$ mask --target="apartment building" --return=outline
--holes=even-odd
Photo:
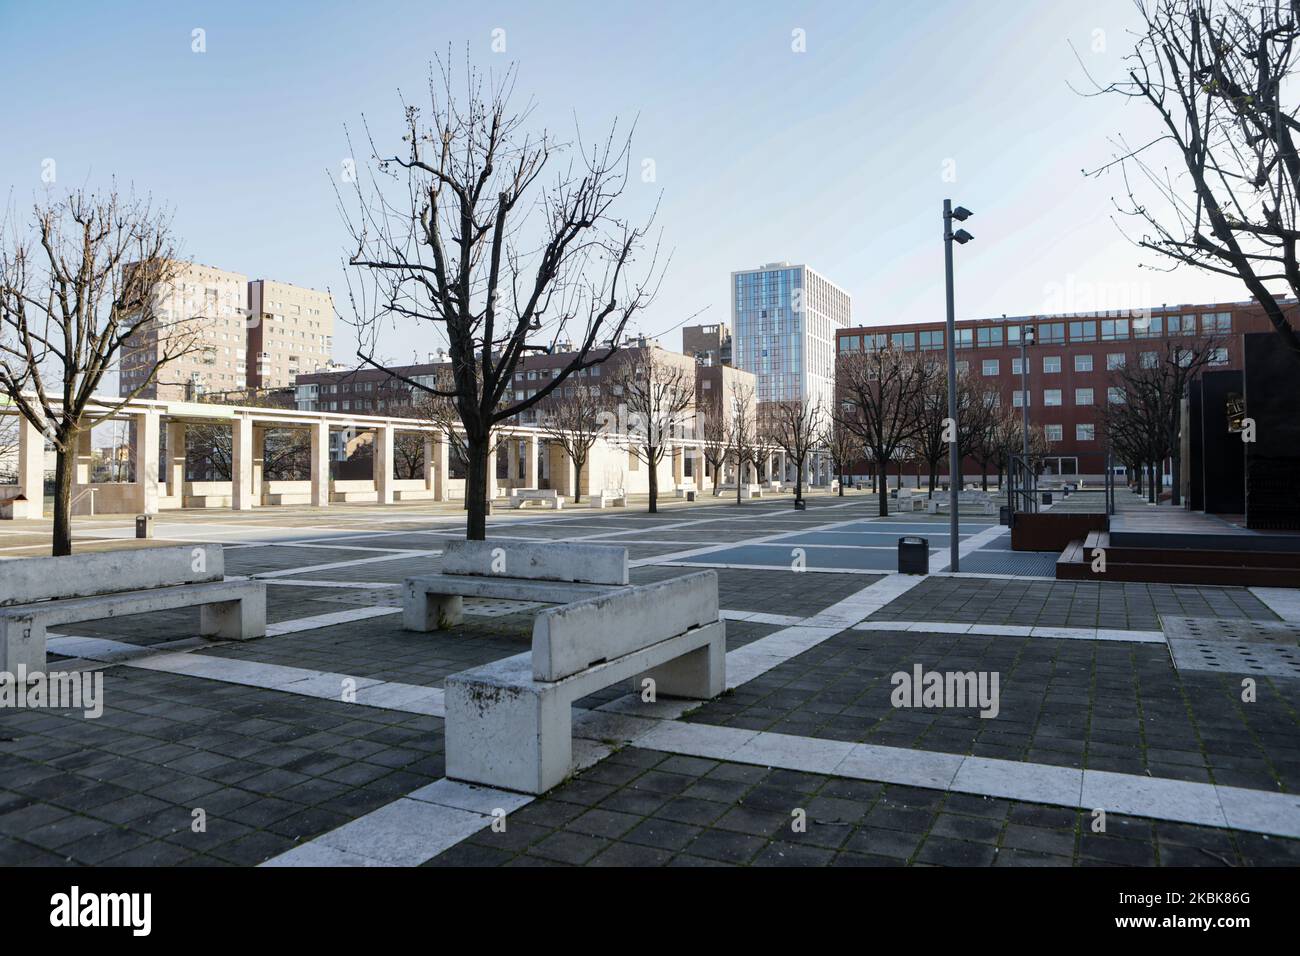
[[[708,366],[724,365],[729,366],[733,364],[732,332],[727,323],[714,323],[706,325],[687,326],[682,329],[683,354],[694,357],[697,364]]]
[[[331,294],[268,279],[259,279],[248,283],[248,304],[250,319],[247,340],[247,383],[251,388],[268,389],[293,386],[298,374],[326,366],[330,363],[334,325],[334,310]]]
[[[958,371],[980,376],[996,389],[1001,404],[1020,410],[1027,400],[1031,425],[1043,427],[1052,448],[1046,465],[1050,474],[1101,474],[1104,470],[1105,445],[1100,426],[1100,409],[1119,396],[1113,391],[1115,371],[1127,364],[1157,361],[1168,343],[1210,338],[1214,350],[1209,369],[1242,368],[1242,333],[1272,330],[1268,319],[1255,301],[1167,306],[1129,313],[1060,314],[963,320],[954,325]],[[946,328],[943,322],[911,324],[884,324],[840,330],[837,345],[840,353],[888,345],[908,351],[932,353],[936,361],[944,361]],[[1034,327],[1034,344],[1027,347],[1027,395],[1022,393],[1020,347],[1025,328]]]
[[[155,379],[140,392],[139,397],[166,400],[194,400],[211,391],[224,391],[246,386],[247,316],[247,276],[197,263],[179,264],[173,279],[157,291],[154,305],[155,317],[124,345],[120,361],[120,394],[129,394],[146,378],[164,355],[184,349],[187,354],[164,365]]]
[[[800,400],[830,406],[834,399],[834,372],[837,333],[851,324],[852,305],[849,294],[808,266],[779,262],[731,273],[732,315],[734,333],[733,364],[756,375],[759,402]]]

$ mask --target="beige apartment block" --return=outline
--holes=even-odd
[[[268,279],[260,279],[248,283],[248,297],[251,316],[247,339],[247,385],[251,388],[277,388],[295,385],[295,376],[329,366],[331,357],[334,322],[334,309],[331,294]]]
[[[247,351],[246,320],[248,285],[247,276],[196,263],[176,263],[176,275],[155,295],[155,316],[124,346],[120,363],[120,394],[128,395],[147,378],[161,359],[168,354],[184,354],[163,366],[154,380],[144,387],[137,397],[164,400],[195,400],[207,393],[244,387],[246,380],[245,359]]]

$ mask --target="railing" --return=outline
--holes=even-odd
[[[1016,513],[1037,513],[1039,505],[1039,497],[1037,491],[1037,476],[1032,457],[1028,458],[1022,455],[1014,455],[1009,459],[1007,485],[1008,493],[1009,521],[1014,527]]]
[[[88,494],[90,495],[90,503],[88,515],[93,517],[95,513],[94,502],[95,493],[99,489],[93,488],[87,488],[73,498],[69,510],[72,511],[80,500]]]

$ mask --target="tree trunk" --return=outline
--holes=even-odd
[[[842,463],[838,471],[839,481],[839,496],[844,497],[845,477]]]
[[[882,461],[878,463],[879,482],[878,501],[878,511],[880,517],[888,517],[888,499],[889,495],[888,482],[887,462]]]
[[[1156,468],[1155,463],[1147,463],[1148,487],[1148,502],[1154,504],[1158,504],[1157,480],[1156,475]]]
[[[649,497],[648,506],[648,513],[657,513],[657,495],[658,487],[656,455],[653,447],[647,447],[648,483]]]
[[[804,464],[803,460],[798,460],[795,479],[795,500],[798,501],[802,500],[802,495],[804,468]]]
[[[487,503],[489,443],[487,438],[466,434],[466,473],[465,498],[467,514],[466,539],[480,541],[486,539],[486,521]]]
[[[1179,437],[1175,431],[1171,457],[1171,506],[1180,507],[1182,503],[1180,483],[1181,459],[1181,451]]]
[[[987,463],[981,463],[981,487],[982,491],[987,492],[988,490],[988,486]]]
[[[52,554],[56,556],[66,556],[72,554],[72,539],[71,516],[73,476],[73,470],[75,466],[75,451],[60,450],[56,451],[56,469],[53,507],[54,511]],[[72,433],[63,440],[65,448],[74,449],[78,447],[78,433]],[[34,496],[37,501],[43,501],[44,491],[42,487],[37,487]]]
[[[581,482],[582,470],[585,460],[580,461],[575,458],[574,465],[575,482],[573,490],[573,501],[576,504],[581,502]]]

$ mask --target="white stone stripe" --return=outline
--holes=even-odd
[[[257,573],[250,576],[258,580],[291,576],[341,568],[416,557],[441,555],[443,551],[439,550],[413,550],[387,553],[375,557],[282,569]]]
[[[975,636],[1009,636],[1112,641],[1143,643],[1166,643],[1163,631],[1070,627],[978,624],[966,623],[910,621],[868,620],[854,625],[853,629],[863,631],[905,631],[910,632],[967,634]]]
[[[667,720],[630,741],[634,747],[778,768],[1088,810],[1102,809],[1110,813],[1300,839],[1300,796],[1140,775],[1078,769],[1051,765],[837,741]]]
[[[650,564],[674,567],[694,567],[710,569],[752,570],[770,570],[794,573],[789,565],[739,564],[699,561],[642,559],[641,564]],[[870,569],[842,567],[805,567],[801,573],[829,573],[871,576],[892,573],[886,569]],[[629,562],[629,566],[641,566],[636,562]]]
[[[354,608],[271,624],[267,625],[266,636],[273,637],[384,616],[402,613],[400,607],[384,606],[370,606]]]
[[[958,549],[959,558],[965,558],[985,545],[1004,535],[1009,535],[1009,529],[1000,525],[992,525],[960,541]],[[949,548],[942,549],[943,560],[930,570],[936,573],[948,570],[951,564]]]
[[[1251,587],[1250,591],[1283,621],[1295,623],[1300,622],[1300,590],[1285,588]]]

